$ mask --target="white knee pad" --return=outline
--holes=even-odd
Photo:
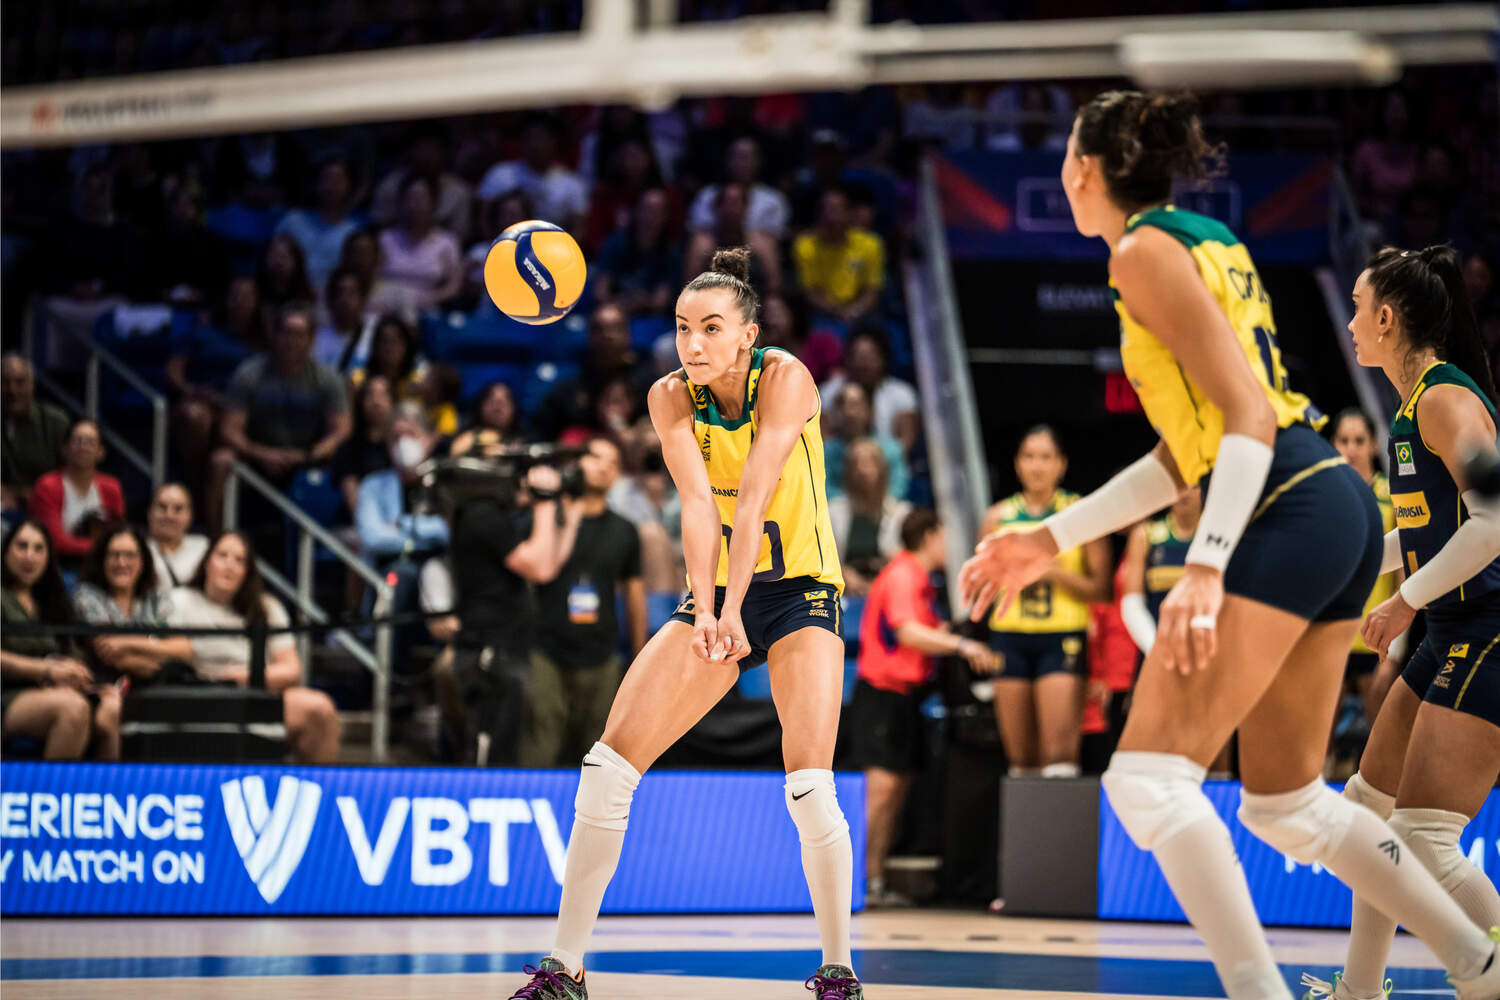
[[[1412,809],[1402,808],[1394,810],[1389,819],[1389,825],[1421,863],[1437,880],[1445,891],[1451,894],[1458,884],[1463,881],[1468,871],[1467,857],[1459,849],[1459,837],[1470,819],[1462,814],[1436,809]]]
[[[581,770],[581,779],[575,799],[575,821],[603,829],[621,831],[626,830],[632,798],[641,776],[632,765],[611,748],[597,741],[584,758]]]
[[[1127,833],[1139,848],[1150,851],[1195,823],[1219,818],[1201,789],[1206,770],[1182,755],[1128,751],[1115,753],[1102,779],[1111,806]]]
[[[848,834],[848,824],[837,800],[833,771],[825,769],[803,769],[786,774],[785,797],[788,810],[797,828],[800,842],[807,847],[823,847]]]
[[[1372,811],[1383,820],[1389,820],[1395,807],[1395,796],[1381,791],[1365,781],[1361,773],[1357,772],[1346,781],[1343,793],[1343,797]]]
[[[1327,856],[1343,841],[1358,805],[1336,793],[1319,778],[1300,789],[1287,793],[1264,795],[1243,792],[1238,815],[1244,826],[1267,844],[1303,864],[1310,864]]]

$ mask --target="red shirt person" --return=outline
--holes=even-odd
[[[118,479],[96,471],[105,456],[99,427],[91,421],[82,418],[71,425],[64,439],[62,468],[45,474],[36,481],[30,500],[30,513],[46,527],[58,557],[79,559],[90,551],[96,528],[123,518],[125,511],[122,489]]]

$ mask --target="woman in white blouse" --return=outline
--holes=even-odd
[[[228,531],[215,538],[190,585],[172,591],[167,621],[171,627],[243,629],[262,624],[274,629],[286,627],[290,621],[281,603],[264,592],[248,539],[238,532]],[[334,705],[325,693],[301,685],[302,667],[292,635],[282,632],[268,636],[266,647],[265,684],[268,690],[282,693],[287,740],[300,763],[330,764],[337,758],[340,724]],[[191,636],[193,668],[204,678],[247,686],[249,681],[251,644],[248,635]]]

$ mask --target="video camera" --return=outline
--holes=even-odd
[[[562,478],[559,494],[575,498],[583,495],[585,486],[583,473],[578,461],[587,451],[585,447],[547,444],[487,448],[481,443],[466,455],[430,458],[417,468],[421,489],[416,508],[423,513],[437,512],[451,519],[455,511],[476,499],[489,499],[505,509],[517,509],[531,467],[544,465],[556,468]]]

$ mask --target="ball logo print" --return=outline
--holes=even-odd
[[[484,278],[487,291],[497,307],[511,319],[531,325],[551,323],[565,316],[580,298],[586,281],[587,267],[582,252],[571,235],[553,224],[538,219],[514,224],[505,230],[490,248],[484,264]]]
[[[313,831],[323,791],[317,783],[287,775],[281,776],[273,806],[268,803],[263,780],[256,774],[223,783],[220,788],[226,817],[235,846],[250,878],[265,901],[272,904],[279,898],[301,861]]]

